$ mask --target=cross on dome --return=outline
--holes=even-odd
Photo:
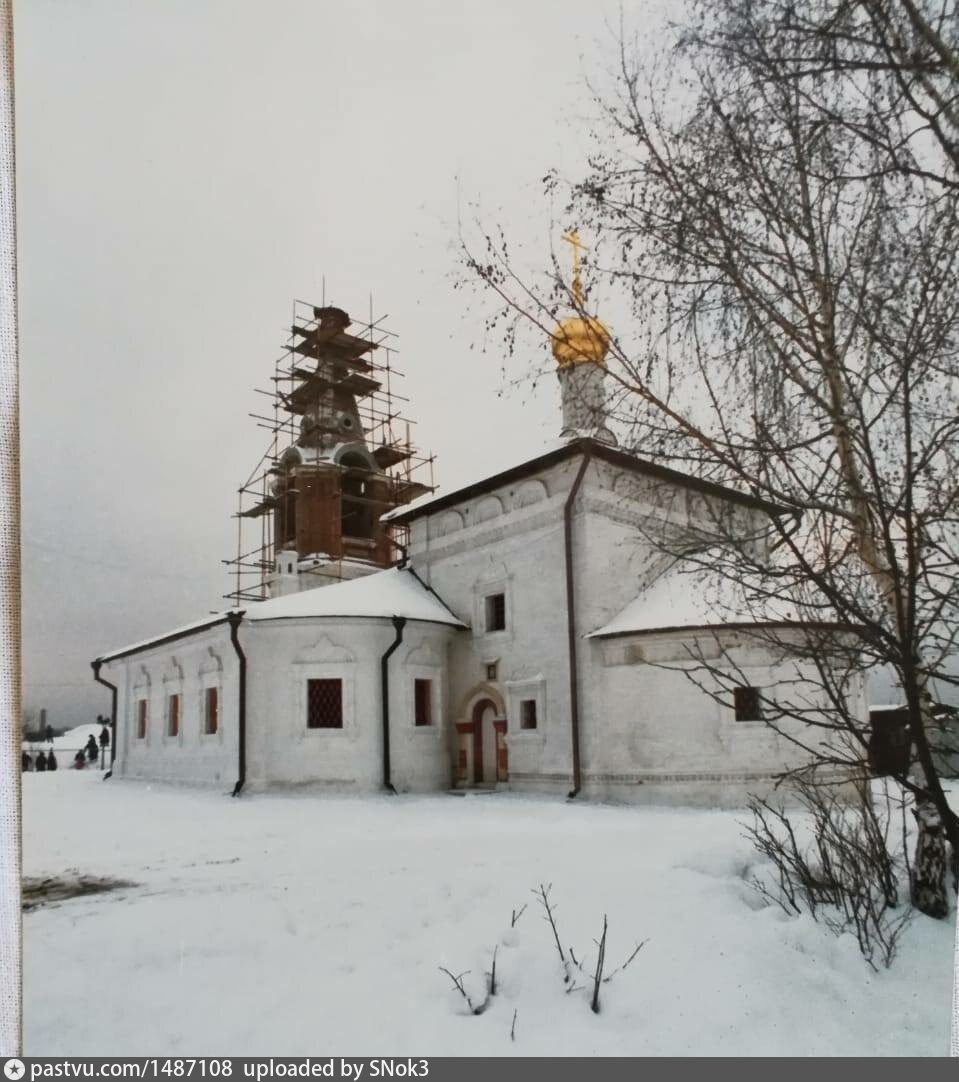
[[[609,332],[598,319],[582,314],[584,301],[581,277],[581,252],[588,250],[579,237],[578,230],[573,229],[562,235],[562,239],[571,245],[573,257],[572,295],[577,315],[560,322],[557,330],[552,336],[552,352],[560,368],[585,363],[591,363],[603,366],[610,342]]]
[[[579,237],[578,230],[574,229],[562,235],[562,239],[572,246],[573,264],[572,290],[575,304],[578,308],[582,306],[583,300],[580,273],[580,251],[587,251],[586,246],[582,244]]]

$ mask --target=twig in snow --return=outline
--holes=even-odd
[[[439,970],[447,975],[450,979],[455,987],[466,1001],[471,1013],[476,1014],[480,1013],[483,1008],[476,1008],[473,1003],[464,986],[462,980],[470,971],[466,971],[456,976],[444,967],[440,966]]]
[[[602,974],[605,957],[605,953],[607,933],[607,918],[604,913],[604,923],[602,935],[598,945],[598,954],[593,986],[593,994],[591,1008],[594,1013],[599,1013],[599,990],[603,979]]]
[[[512,1021],[511,1030],[510,1035],[511,1041],[515,1041],[515,1031],[516,1021],[518,1009],[514,1009],[514,1013]]]
[[[496,985],[496,960],[498,945],[494,948],[492,960],[491,971],[487,975],[489,979],[488,991],[488,995],[491,996],[495,995],[497,990]]]
[[[514,909],[512,910],[511,927],[514,927],[527,908],[528,904],[526,902],[518,911]]]
[[[569,966],[562,947],[549,899],[549,893],[553,884],[546,886],[540,883],[539,892],[534,891],[543,907],[546,914],[546,918],[550,924],[558,952],[564,967],[564,983],[570,982]]]
[[[614,976],[626,969],[635,958],[643,947],[648,941],[648,939],[640,942],[636,947],[632,953],[623,964],[613,971],[607,976],[603,978],[604,983],[611,981]]]

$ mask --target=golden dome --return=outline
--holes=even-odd
[[[603,365],[610,345],[610,334],[606,327],[597,319],[590,317],[575,317],[562,321],[552,336],[552,353],[561,368],[584,363],[591,363]]]

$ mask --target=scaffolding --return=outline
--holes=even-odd
[[[263,413],[250,412],[257,425],[270,433],[269,445],[238,492],[236,556],[222,561],[229,571],[234,588],[223,596],[237,605],[268,598],[268,579],[275,567],[273,511],[281,498],[271,491],[271,483],[281,471],[281,454],[298,440],[298,416],[303,414],[310,389],[320,385],[349,392],[355,400],[363,431],[362,435],[387,483],[387,512],[435,489],[433,471],[435,456],[418,451],[410,437],[416,423],[404,414],[409,399],[396,391],[394,383],[404,375],[395,365],[397,336],[384,326],[388,316],[374,318],[371,296],[368,323],[351,322],[349,335],[341,331],[333,341],[344,344],[349,358],[337,364],[335,375],[320,372],[319,349],[322,340],[317,305],[297,299],[293,301],[291,322],[282,354],[276,359],[270,388],[253,389],[271,401]],[[408,541],[408,527],[385,523],[394,563],[398,560]],[[339,580],[343,578],[343,557],[303,571]]]

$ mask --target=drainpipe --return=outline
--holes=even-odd
[[[240,645],[238,637],[238,629],[243,617],[243,612],[230,612],[228,616],[230,627],[231,641],[239,661],[238,694],[238,778],[231,795],[236,798],[240,793],[245,783],[246,765],[246,673],[247,659]]]
[[[105,686],[111,690],[112,705],[111,710],[111,746],[110,769],[104,776],[105,781],[112,776],[116,755],[117,725],[117,687],[100,676],[102,661],[96,660],[91,663],[95,681]]]
[[[579,729],[579,696],[577,662],[577,643],[575,619],[575,599],[572,539],[572,509],[591,458],[591,447],[586,443],[580,466],[564,505],[564,534],[569,672],[573,787],[567,799],[575,799],[581,788],[580,738]]]
[[[389,673],[388,664],[391,656],[403,641],[403,633],[406,622],[406,617],[393,616],[392,621],[397,634],[394,641],[382,656],[381,663],[382,711],[383,741],[383,770],[384,788],[395,795],[396,791],[391,780],[390,741]]]

